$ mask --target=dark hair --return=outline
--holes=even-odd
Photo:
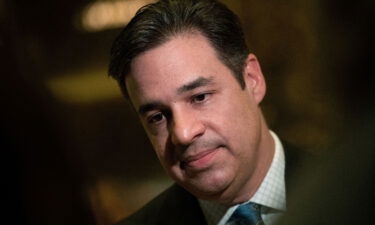
[[[208,39],[215,50],[219,58],[231,71],[240,84],[243,89],[245,85],[242,74],[245,61],[249,51],[243,33],[238,17],[223,4],[214,0],[160,0],[160,1],[143,7],[137,12],[135,16],[122,31],[118,36],[112,45],[109,69],[109,75],[118,81],[124,95],[128,96],[125,83],[125,76],[130,73],[130,65],[132,60],[137,56],[146,51],[156,47],[166,42],[175,36],[184,33],[197,31]]]

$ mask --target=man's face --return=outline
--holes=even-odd
[[[131,101],[138,113],[145,130],[163,167],[175,181],[199,198],[208,199],[214,199],[224,202],[229,201],[240,189],[248,184],[250,178],[255,176],[262,153],[259,148],[264,128],[262,117],[258,105],[262,99],[265,91],[264,81],[254,55],[249,55],[244,72],[246,87],[242,89],[230,70],[218,59],[214,50],[206,38],[199,34],[182,34],[153,49],[149,50],[135,58],[131,65],[131,74],[125,79]]]

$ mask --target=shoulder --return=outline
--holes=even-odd
[[[200,221],[203,220],[203,215],[200,209],[197,199],[188,192],[179,186],[174,184],[152,200],[139,210],[135,213],[127,218],[119,222],[117,225],[140,225],[163,224],[169,225],[182,224],[188,224],[187,221],[192,220]],[[181,220],[184,223],[180,223]]]
[[[154,222],[157,218],[157,216],[162,208],[165,201],[172,196],[176,194],[178,188],[177,185],[173,185],[164,191],[132,215],[124,219],[117,224],[115,225],[127,225],[154,224]]]

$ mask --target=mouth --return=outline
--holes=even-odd
[[[209,167],[212,163],[214,157],[220,148],[219,147],[217,148],[205,150],[197,154],[186,157],[185,159],[181,161],[181,165],[182,169],[199,170],[201,170]]]

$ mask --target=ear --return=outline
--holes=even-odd
[[[245,64],[245,66],[243,74],[246,87],[247,90],[254,99],[257,104],[259,104],[263,99],[265,95],[266,91],[266,85],[264,77],[259,63],[255,55],[251,53],[250,53],[247,58]]]

